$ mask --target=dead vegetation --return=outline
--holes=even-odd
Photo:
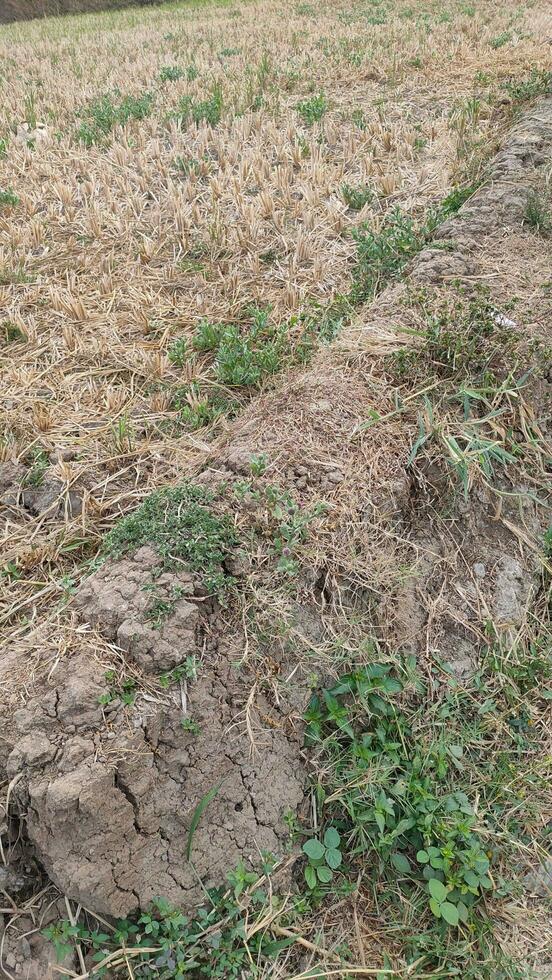
[[[152,919],[165,978],[197,956],[197,976],[411,976],[522,977],[541,967],[549,939],[541,875],[525,888],[522,876],[545,859],[551,803],[547,791],[550,554],[546,540],[550,458],[550,301],[544,208],[550,174],[550,98],[541,101],[491,162],[520,110],[547,92],[545,8],[357,5],[265,5],[133,12],[9,28],[0,39],[11,50],[0,159],[4,394],[2,498],[5,509],[1,742],[13,816],[26,814],[26,834],[54,883],[69,895],[65,927],[40,904],[10,907],[1,951],[7,976],[26,976],[19,932],[59,944],[70,976],[89,977],[94,951],[116,976],[151,976],[134,931],[95,941],[93,914],[118,916],[161,895],[180,905],[199,898],[182,839],[195,833],[202,888],[228,875],[229,893],[211,899],[211,917],[187,927],[160,906]],[[289,851],[338,827],[343,873],[302,884],[290,876],[284,815]],[[435,843],[454,852],[444,877],[456,911],[428,909],[426,881],[413,857]],[[426,782],[405,803],[418,822],[411,837],[390,847],[402,803],[397,786],[421,766]],[[187,521],[188,489],[175,490],[159,536],[150,491],[192,478],[200,511]],[[254,837],[283,860],[283,870],[257,883]],[[6,831],[6,863],[28,860],[14,822]],[[449,814],[442,827],[421,833],[428,798]],[[467,906],[452,885],[480,862]],[[359,769],[359,730],[376,759]],[[307,754],[301,749],[304,720],[317,734]],[[158,571],[147,542],[174,565]],[[398,695],[390,710],[374,707],[382,693]],[[35,972],[52,952],[32,950]],[[302,804],[306,770],[311,774],[307,812]],[[455,817],[460,788],[470,809]],[[103,549],[120,563],[97,567]]]

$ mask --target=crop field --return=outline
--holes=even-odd
[[[209,0],[33,20],[0,27],[0,894],[0,975],[12,979],[77,978],[446,978],[509,980],[552,977],[551,734],[552,446],[552,10],[547,0],[347,0],[242,2]]]

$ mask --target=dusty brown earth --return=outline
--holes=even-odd
[[[119,561],[110,560],[82,583],[67,627],[78,637],[79,654],[60,660],[28,689],[24,707],[4,696],[1,712],[2,756],[10,786],[10,817],[37,862],[64,894],[103,915],[122,916],[161,893],[185,908],[200,898],[199,881],[211,885],[240,857],[254,865],[263,848],[283,856],[285,835],[284,812],[303,806],[308,766],[302,749],[301,716],[309,695],[313,662],[320,678],[334,670],[323,654],[333,634],[370,627],[389,646],[445,662],[459,679],[474,672],[488,619],[502,632],[522,632],[541,588],[536,546],[547,526],[546,512],[532,499],[502,495],[476,476],[468,503],[458,499],[447,516],[435,504],[447,476],[431,453],[414,471],[407,461],[418,418],[407,406],[396,423],[394,394],[380,368],[382,357],[401,347],[407,285],[389,288],[334,346],[319,355],[310,367],[273,392],[254,401],[229,432],[225,444],[195,466],[195,479],[221,495],[220,508],[231,514],[237,528],[257,534],[258,552],[245,566],[228,556],[242,598],[241,615],[207,598],[190,572],[165,572],[156,580],[164,597],[178,586],[178,597],[161,629],[150,626],[146,587],[160,559],[149,546]],[[429,285],[440,295],[458,278],[468,285],[487,278],[494,296],[503,297],[512,273],[525,285],[527,300],[550,260],[528,241],[522,223],[528,193],[552,157],[552,102],[551,98],[539,101],[514,128],[494,162],[486,183],[434,237],[452,243],[451,250],[429,247],[418,256],[409,270],[410,282]],[[301,586],[293,596],[280,594],[263,543],[264,508],[247,488],[240,498],[228,491],[251,476],[251,458],[265,453],[269,464],[255,486],[284,484],[305,509],[321,498],[327,506],[302,554]],[[99,705],[106,680],[91,647],[102,642],[145,682],[144,692],[128,710],[118,702]],[[537,378],[524,396],[525,419],[538,426],[544,445],[550,445],[550,379]],[[200,665],[197,677],[163,693],[150,681],[193,656]],[[193,869],[186,857],[187,834],[197,802],[214,786],[220,787],[193,838]],[[254,602],[259,620],[270,625],[263,652],[251,649],[246,612]],[[29,976],[20,949],[8,936],[13,976]],[[24,674],[25,664],[7,655],[0,668],[5,678]],[[183,712],[199,724],[200,738],[181,730]],[[550,337],[550,317],[543,317],[533,334]],[[368,428],[362,425],[374,411],[382,421]],[[20,844],[12,855],[25,868]]]

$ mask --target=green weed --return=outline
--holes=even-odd
[[[534,67],[527,77],[519,79],[511,79],[503,84],[503,87],[514,103],[520,104],[534,99],[540,96],[548,94],[552,89],[552,72],[547,70]]]
[[[512,35],[510,31],[505,31],[491,39],[489,43],[492,48],[496,50],[504,46],[512,40]]]
[[[169,347],[167,354],[169,361],[177,367],[183,367],[188,357],[188,344],[185,336],[174,340]]]
[[[342,861],[342,856],[340,848],[341,842],[340,836],[336,829],[330,826],[326,829],[322,841],[314,836],[304,843],[302,849],[308,860],[304,872],[306,883],[312,891],[320,884],[329,884],[333,877],[334,871],[338,869]]]
[[[152,605],[147,609],[145,618],[152,624],[153,629],[160,629],[168,618],[173,614],[176,604],[184,595],[184,591],[182,587],[177,584],[173,584],[165,595],[157,595],[157,587],[154,581],[143,586],[144,591],[152,593],[153,597]]]
[[[343,849],[346,861],[386,871],[387,875],[405,883],[399,889],[421,893],[434,915],[453,925],[468,921],[483,892],[493,887],[488,873],[490,861],[478,832],[473,806],[463,791],[447,788],[446,777],[455,759],[462,758],[462,746],[442,744],[426,746],[413,736],[407,717],[393,703],[404,687],[388,663],[374,663],[341,677],[334,686],[320,695],[314,694],[305,717],[307,744],[316,747],[318,779],[315,789],[319,812],[325,814],[346,845]],[[320,847],[316,847],[315,859],[319,860]]]
[[[0,337],[2,342],[6,344],[26,341],[27,337],[18,325],[9,320],[5,320],[0,323]]]
[[[76,132],[76,139],[89,147],[104,140],[117,125],[124,125],[132,120],[142,120],[150,115],[154,104],[154,97],[152,93],[145,92],[138,96],[129,95],[122,97],[120,91],[116,91],[112,94],[105,94],[80,111],[80,115],[84,120]]]
[[[38,446],[34,446],[30,452],[28,458],[29,468],[23,480],[23,486],[35,489],[39,488],[43,482],[45,474],[50,464],[48,455],[45,450]]]
[[[237,542],[234,526],[228,517],[218,515],[210,508],[215,495],[201,487],[188,483],[179,486],[158,491],[149,496],[137,510],[120,520],[106,537],[103,550],[105,554],[117,558],[129,552],[133,553],[145,544],[152,545],[158,551],[165,569],[182,568],[182,562],[191,570],[200,574],[206,587],[210,592],[221,593],[231,584],[231,577],[226,574],[223,568],[224,559]]]
[[[184,663],[159,676],[159,683],[163,688],[168,689],[175,683],[178,683],[181,679],[192,680],[196,680],[197,676],[197,662],[195,656],[192,655],[187,657]]]
[[[100,704],[105,706],[119,700],[124,705],[129,706],[133,705],[136,697],[137,691],[136,681],[132,678],[124,678],[119,681],[116,671],[110,670],[105,673],[105,679],[109,685],[108,691],[100,696],[98,700]]]
[[[348,207],[356,211],[360,211],[365,205],[373,200],[374,196],[374,191],[367,185],[355,187],[345,183],[341,187],[341,194]]]
[[[181,727],[183,731],[194,736],[198,736],[200,734],[201,730],[199,725],[196,721],[189,717],[186,717],[181,720]]]
[[[269,321],[269,310],[252,306],[248,312],[249,323],[242,327],[236,324],[223,324],[202,320],[196,329],[193,340],[194,348],[202,352],[211,352],[215,355],[214,370],[216,380],[230,387],[255,387],[266,377],[279,371],[290,354],[289,342],[285,326],[280,328]]]
[[[418,221],[406,214],[397,206],[387,213],[380,228],[376,232],[366,225],[353,230],[352,234],[357,246],[356,264],[353,270],[353,285],[351,291],[351,300],[356,303],[363,302],[371,298],[391,280],[398,276],[407,262],[426,246],[440,223],[456,212],[474,191],[473,186],[461,189],[455,189],[438,205],[431,209],[423,221]]]
[[[0,207],[16,207],[19,203],[19,198],[12,189],[8,188],[4,190],[0,190]]]
[[[311,126],[316,122],[320,121],[326,112],[328,107],[326,98],[322,93],[300,102],[299,102],[296,108],[306,126]]]
[[[178,410],[179,414],[178,420],[181,425],[192,430],[196,430],[211,425],[223,417],[231,420],[239,411],[241,406],[238,401],[226,397],[216,390],[203,395],[195,385],[190,385],[186,394],[177,396],[173,399],[172,407]]]
[[[177,81],[185,76],[185,71],[178,66],[174,65],[175,66],[166,66],[162,67],[159,74],[160,82]]]
[[[207,904],[188,917],[161,898],[155,899],[150,909],[133,919],[118,919],[109,930],[93,928],[96,921],[73,925],[66,919],[47,927],[42,933],[53,943],[59,959],[73,951],[78,943],[95,964],[93,976],[104,976],[108,966],[111,973],[116,957],[123,967],[126,959],[123,949],[133,947],[132,965],[136,976],[168,980],[192,976],[201,980],[238,980],[251,974],[251,963],[255,964],[255,974],[261,976],[280,953],[294,943],[294,938],[273,935],[270,928],[250,930],[251,922],[266,917],[269,923],[275,915],[281,915],[280,902],[262,883],[258,876],[241,864],[227,875],[228,885],[207,890]],[[284,922],[292,920],[300,899],[288,901]],[[270,855],[263,855],[263,868],[267,875],[275,864]],[[145,952],[137,954],[142,946]],[[243,900],[247,890],[247,903]]]
[[[549,201],[545,195],[534,189],[530,194],[527,201],[524,214],[524,223],[538,233],[544,236],[549,235],[552,231],[552,213],[550,209]]]
[[[351,294],[354,302],[360,303],[370,299],[392,279],[398,275],[408,261],[416,255],[427,243],[438,223],[437,216],[430,216],[424,223],[419,223],[396,207],[385,216],[382,227],[376,232],[365,226],[352,232],[357,248],[356,264],[353,273],[353,284]]]
[[[213,126],[217,125],[221,120],[223,108],[223,94],[222,85],[218,82],[213,85],[210,96],[200,101],[195,101],[193,97],[189,95],[184,96],[180,101],[177,110],[171,114],[171,118],[175,120],[180,127],[185,128],[191,120],[197,124],[204,121]]]

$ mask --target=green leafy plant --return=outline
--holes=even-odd
[[[141,546],[149,544],[156,548],[162,560],[162,568],[181,568],[183,563],[191,570],[200,573],[207,589],[219,594],[231,584],[232,579],[223,570],[223,560],[236,543],[237,539],[233,525],[227,516],[214,513],[210,506],[214,498],[213,494],[202,487],[187,483],[177,487],[164,489],[151,494],[138,509],[118,522],[107,536],[104,545],[104,553],[116,557],[138,550]]]
[[[277,571],[289,576],[297,573],[299,567],[296,555],[298,547],[306,538],[308,527],[315,518],[325,513],[326,506],[322,501],[309,508],[302,507],[286,492],[275,486],[266,486],[263,491],[263,495],[276,526],[272,532],[272,546],[278,558]]]
[[[123,705],[129,706],[133,705],[137,694],[137,687],[135,678],[123,678],[119,680],[116,671],[112,670],[108,670],[105,674],[105,679],[110,686],[107,692],[99,696],[98,701],[100,705],[107,705],[115,701],[120,700]]]
[[[489,43],[492,48],[496,50],[504,46],[512,40],[512,35],[510,31],[505,31],[491,39]]]
[[[193,344],[195,349],[202,352],[216,351],[220,344],[227,328],[226,324],[218,323],[213,323],[206,319],[202,319],[198,324],[194,334]]]
[[[268,460],[267,454],[261,453],[252,455],[250,459],[250,468],[253,476],[260,476],[266,471]]]
[[[198,736],[201,730],[199,724],[192,718],[187,716],[181,720],[181,727],[185,732],[194,736]]]
[[[538,233],[544,236],[549,236],[552,232],[552,214],[547,196],[537,190],[533,190],[528,197],[524,213],[524,223]]]
[[[176,366],[183,367],[188,357],[188,343],[186,337],[182,337],[174,340],[169,347],[167,354],[169,361]]]
[[[306,125],[311,126],[316,122],[320,121],[326,112],[328,107],[326,97],[321,93],[298,103],[297,107],[297,111]]]
[[[0,323],[0,337],[5,344],[19,342],[23,342],[27,340],[26,335],[18,325],[9,320],[5,320]]]
[[[174,65],[172,66],[163,66],[160,71],[159,78],[161,82],[176,81],[185,76],[185,71],[178,66]]]
[[[4,190],[0,190],[0,207],[14,207],[18,205],[20,200],[17,194],[12,190],[12,189],[8,188]]]
[[[305,717],[307,745],[315,747],[318,771],[316,790],[318,809],[347,842],[346,857],[353,867],[358,860],[364,867],[371,855],[375,867],[389,876],[404,878],[430,889],[429,895],[439,906],[439,916],[451,924],[466,920],[483,891],[492,887],[488,873],[490,862],[475,828],[475,815],[466,793],[450,788],[445,781],[449,769],[462,755],[462,746],[445,744],[424,750],[413,736],[406,715],[396,710],[394,702],[403,689],[403,683],[395,676],[391,664],[375,662],[341,677],[331,689],[313,695]],[[320,841],[311,846],[314,862],[321,859]],[[429,884],[436,879],[444,889]]]
[[[374,196],[374,191],[367,185],[355,187],[345,183],[341,187],[341,194],[348,207],[356,211],[360,211],[365,205],[373,200]]]
[[[357,246],[356,264],[353,273],[352,302],[363,302],[377,294],[388,282],[398,276],[407,262],[415,256],[430,240],[439,224],[456,212],[475,191],[477,185],[471,184],[463,188],[456,188],[437,205],[429,211],[423,220],[417,221],[397,207],[389,210],[377,232],[365,225],[353,230],[352,234]]]
[[[328,884],[332,880],[334,871],[338,869],[342,863],[341,840],[339,833],[334,827],[328,827],[322,840],[314,837],[304,843],[302,849],[308,860],[304,873],[307,884],[310,889],[315,889],[319,884]]]
[[[133,120],[142,120],[150,115],[154,104],[154,95],[149,92],[144,92],[138,96],[130,95],[122,96],[117,89],[114,93],[109,93],[100,97],[81,110],[79,114],[83,120],[76,134],[76,139],[88,147],[100,142],[118,125],[124,125]]]
[[[23,480],[23,486],[35,489],[39,488],[43,482],[45,474],[50,464],[48,455],[44,449],[39,446],[35,446],[30,451],[27,458],[29,468]]]
[[[218,82],[213,85],[210,95],[204,99],[197,102],[191,95],[186,95],[181,99],[175,112],[172,113],[170,118],[174,119],[181,128],[185,127],[192,121],[197,124],[204,121],[213,126],[217,125],[221,120],[224,102],[222,85]]]
[[[132,947],[132,966],[135,977],[171,980],[192,976],[201,980],[241,980],[249,970],[252,955],[259,969],[269,969],[276,956],[294,942],[293,937],[275,937],[269,929],[261,929],[249,934],[250,916],[259,917],[278,913],[278,900],[258,885],[259,875],[240,864],[226,875],[228,886],[208,889],[206,906],[197,908],[192,916],[187,916],[161,898],[155,898],[150,908],[133,918],[116,920],[109,932],[92,928],[89,919],[74,925],[66,919],[47,927],[43,933],[54,945],[60,959],[76,949],[76,943],[89,955],[93,977],[105,977],[119,967],[124,968],[129,962],[127,950]],[[263,855],[263,872],[268,874],[273,863]],[[289,903],[288,921],[293,915],[294,905],[299,906],[300,899]]]
[[[176,683],[183,678],[187,680],[195,680],[197,676],[197,663],[194,655],[187,657],[184,663],[159,676],[159,682],[162,687],[166,689],[170,688],[172,684]]]
[[[514,103],[522,103],[547,94],[552,90],[552,73],[551,71],[534,67],[526,78],[516,79],[511,79],[504,83],[503,87]]]

